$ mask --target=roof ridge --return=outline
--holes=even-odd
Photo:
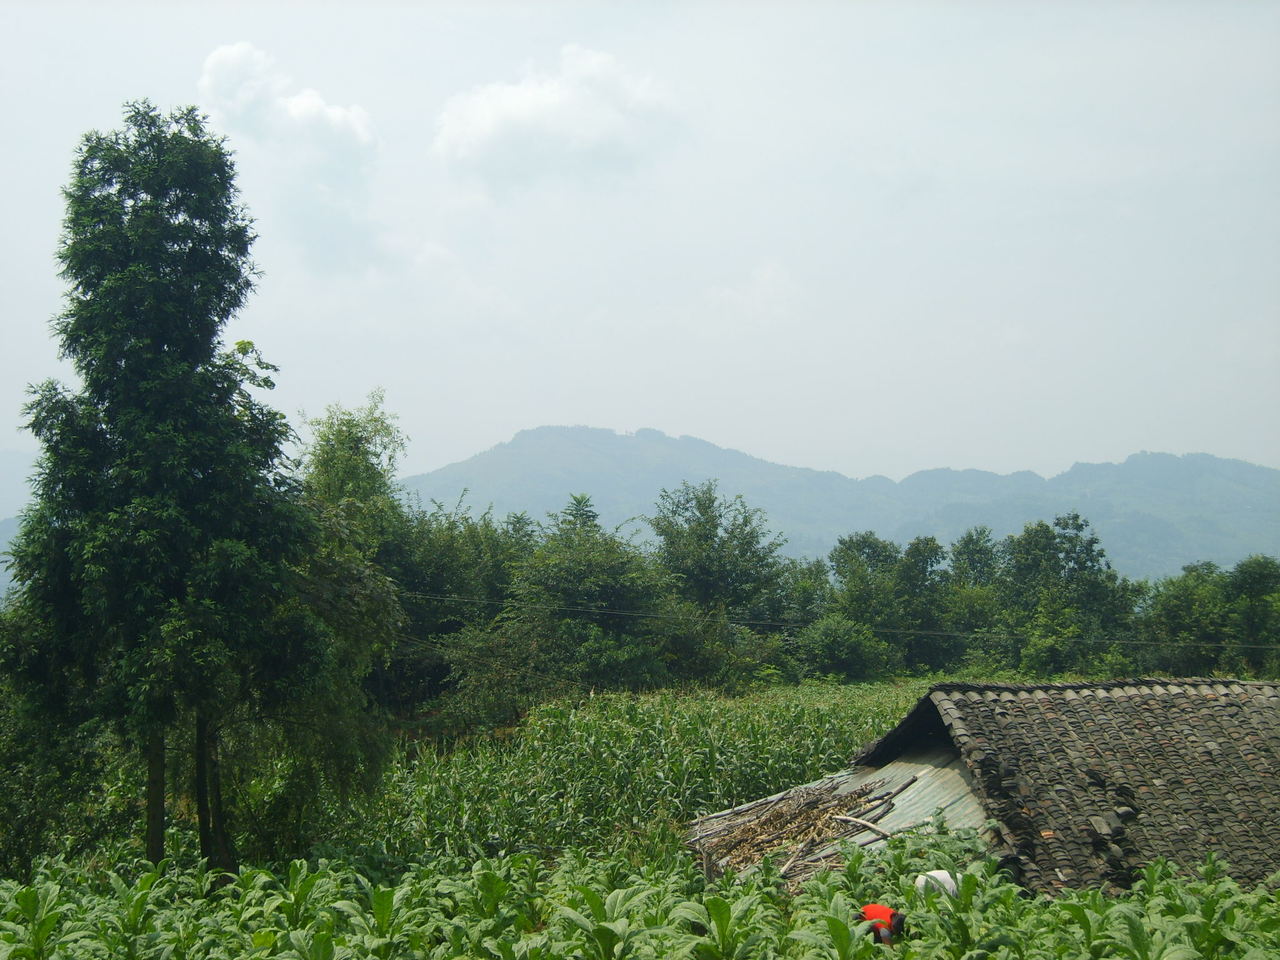
[[[1280,866],[1280,824],[1271,813],[1280,794],[1280,682],[1197,677],[1145,678],[1119,680],[1019,683],[948,681],[934,684],[898,724],[863,750],[854,763],[879,768],[916,744],[937,744],[943,736],[957,749],[983,810],[995,825],[998,852],[1032,889],[1048,893],[1078,885],[1128,886],[1141,865],[1160,855],[1189,869],[1211,851],[1231,860],[1237,880],[1259,881]]]
[[[1275,681],[1246,680],[1230,677],[1141,677],[1107,680],[1051,681],[1023,683],[968,681],[945,681],[936,683],[930,687],[929,693],[959,691],[1002,691],[1017,692],[1043,690],[1095,690],[1127,687],[1171,686],[1186,687],[1216,685],[1239,685],[1249,687],[1272,687],[1280,685]]]

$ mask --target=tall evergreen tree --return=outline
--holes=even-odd
[[[289,590],[289,562],[305,548],[311,526],[283,466],[281,446],[290,433],[283,416],[253,398],[250,388],[271,388],[270,370],[247,342],[225,351],[220,333],[253,288],[251,221],[238,201],[232,154],[192,107],[165,116],[146,101],[127,105],[122,130],[85,135],[76,155],[58,256],[69,287],[65,311],[53,324],[63,357],[72,362],[81,384],[75,391],[50,381],[35,388],[27,410],[30,428],[43,445],[33,500],[12,549],[20,603],[43,625],[12,650],[16,676],[71,715],[108,717],[146,757],[146,853],[155,862],[164,854],[166,739],[180,723],[189,725],[202,851],[218,866],[235,861],[223,817],[218,762],[219,724],[231,706],[316,670],[320,654],[302,632],[276,633],[268,644],[262,630]]]

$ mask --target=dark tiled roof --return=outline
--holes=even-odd
[[[1213,679],[1142,680],[1103,683],[1020,685],[946,683],[935,686],[894,730],[867,748],[855,762],[879,767],[919,740],[949,737],[961,751],[989,816],[996,820],[1009,866],[1032,888],[1048,892],[1067,886],[1103,885],[1128,886],[1137,868],[1159,856],[1193,867],[1212,852],[1227,861],[1238,880],[1258,881],[1280,869],[1280,685]]]

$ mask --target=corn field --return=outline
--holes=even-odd
[[[576,703],[560,702],[536,708],[516,730],[463,742],[446,754],[428,750],[397,768],[378,833],[395,840],[393,853],[479,856],[530,851],[546,853],[570,846],[614,848],[621,842],[666,843],[692,818],[806,782],[845,766],[862,745],[889,729],[928,687],[923,681],[890,684],[770,688],[752,696],[732,699],[705,692],[598,696]]]

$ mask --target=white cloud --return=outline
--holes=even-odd
[[[225,126],[261,139],[297,136],[300,132],[314,137],[347,140],[359,145],[372,145],[375,141],[371,122],[365,110],[359,105],[343,106],[328,103],[318,92],[310,88],[297,89],[297,85],[268,54],[246,41],[217,48],[206,58],[198,87],[202,101]]]
[[[247,125],[257,128],[271,104],[279,98],[288,82],[268,55],[246,41],[216,48],[205,60],[198,87],[202,102],[222,119],[243,124],[247,120],[259,121]]]
[[[282,98],[279,103],[287,115],[295,122],[310,126],[320,126],[339,136],[347,136],[362,144],[371,144],[374,140],[371,124],[365,111],[359,106],[342,107],[326,103],[315,90],[307,88],[294,95]]]
[[[669,121],[669,110],[649,78],[630,74],[612,55],[569,44],[562,49],[558,70],[553,73],[530,72],[519,82],[488,84],[450,98],[438,118],[432,151],[455,168],[473,171],[486,179],[524,181],[554,177],[584,178],[630,169],[651,151]]]
[[[241,166],[266,182],[254,209],[290,239],[314,269],[355,269],[378,255],[377,231],[369,217],[367,199],[371,169],[378,145],[370,117],[362,106],[330,104],[317,90],[297,84],[268,54],[246,41],[217,48],[206,57],[198,86],[201,101],[221,128],[234,135]]]

